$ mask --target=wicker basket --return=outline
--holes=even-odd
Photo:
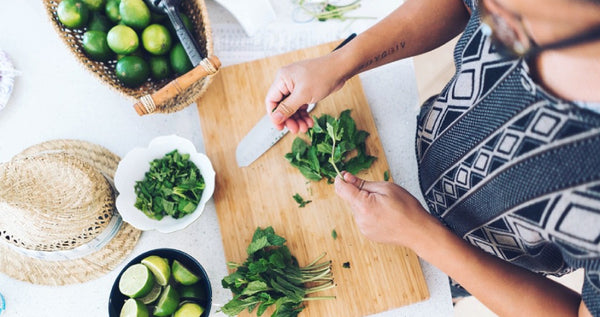
[[[106,62],[94,61],[87,56],[83,50],[82,39],[85,29],[70,29],[64,26],[59,20],[56,11],[57,7],[61,0],[43,0],[48,16],[57,32],[63,41],[67,45],[78,60],[92,73],[104,83],[133,100],[152,94],[170,82],[174,77],[158,81],[151,78],[142,85],[136,88],[130,88],[121,84],[115,74],[116,60]],[[192,32],[199,43],[203,56],[211,56],[213,52],[212,38],[208,16],[204,0],[183,0],[179,9],[190,18],[193,26]],[[197,100],[205,91],[210,83],[212,76],[207,76],[192,85],[162,105],[158,106],[154,112],[169,113],[181,110]]]

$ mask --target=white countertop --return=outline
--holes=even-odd
[[[13,92],[6,108],[0,111],[0,162],[6,161],[26,147],[51,139],[80,139],[99,144],[122,156],[134,147],[147,145],[151,139],[160,135],[175,134],[190,139],[201,152],[204,147],[197,110],[194,104],[179,112],[167,115],[159,114],[139,117],[132,108],[132,102],[99,81],[82,66],[67,49],[53,29],[39,0],[7,1],[0,12],[0,49],[7,52],[19,74],[15,81]],[[415,116],[418,110],[416,85],[412,60],[408,59],[362,74],[361,78],[394,179],[412,193],[420,197],[417,180],[414,144]],[[291,22],[291,0],[271,0],[277,18],[251,38],[247,37],[232,15],[212,0],[207,0],[216,55],[220,57],[224,66],[322,43],[342,38],[351,32],[360,32],[376,20],[349,22],[315,22],[300,24]],[[6,299],[6,310],[0,316],[106,316],[109,289],[126,260],[117,269],[98,279],[81,284],[56,287],[34,285],[12,279],[0,272],[0,291]],[[221,287],[220,281],[227,273],[219,226],[214,204],[211,200],[201,217],[186,229],[175,233],[144,232],[128,260],[147,250],[164,247],[178,248],[190,254],[203,264],[211,280],[214,304],[223,304],[232,297],[230,292]],[[429,300],[375,315],[379,317],[398,316],[452,316],[452,308],[447,276],[426,262],[421,262],[431,296]],[[360,9],[360,14],[381,17],[395,7],[386,0],[369,0],[368,6]]]

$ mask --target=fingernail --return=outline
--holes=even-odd
[[[280,112],[275,112],[274,114],[273,112],[273,117],[276,121],[277,122],[279,123],[283,121],[284,117]]]
[[[347,173],[344,174],[344,179],[345,177],[346,181],[353,183],[357,180],[357,177],[352,174],[347,172]]]

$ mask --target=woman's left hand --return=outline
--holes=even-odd
[[[437,220],[426,212],[417,199],[401,187],[390,182],[371,182],[363,180],[347,172],[343,172],[343,180],[338,176],[335,181],[335,189],[337,194],[351,205],[356,223],[363,235],[376,242],[402,245],[414,249],[417,245],[422,235],[427,234],[425,224]]]

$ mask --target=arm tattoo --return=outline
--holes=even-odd
[[[397,43],[393,46],[383,51],[366,62],[360,65],[358,69],[359,71],[368,67],[374,63],[376,63],[393,54],[397,52],[401,49],[405,48],[406,43],[404,41],[400,41],[402,42]]]

